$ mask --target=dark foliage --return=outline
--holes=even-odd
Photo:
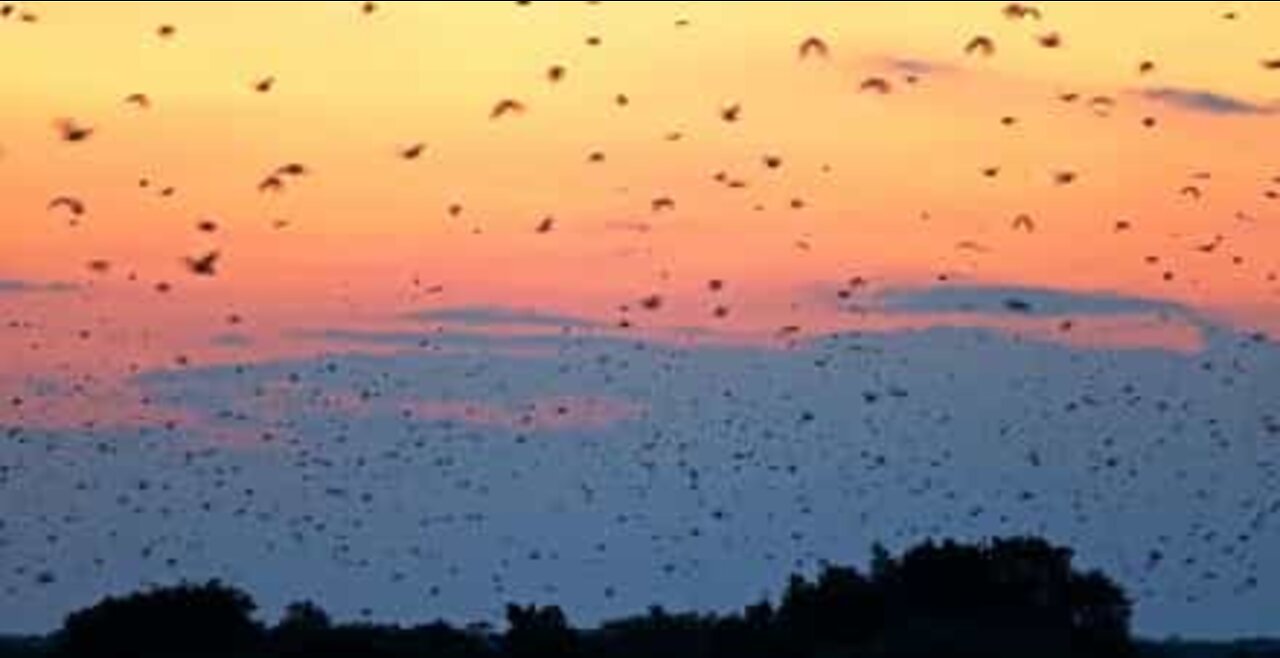
[[[107,598],[94,606],[68,616],[57,639],[58,653],[63,656],[102,658],[139,658],[166,656],[214,657],[240,655],[261,645],[263,630],[251,617],[256,607],[250,596],[239,590],[212,581],[203,585],[188,584],[138,593],[122,598]]]
[[[13,655],[34,656],[51,649],[58,658],[256,658],[331,658],[339,655],[366,658],[784,658],[1124,658],[1139,655],[1129,635],[1130,603],[1122,591],[1102,574],[1074,570],[1071,551],[1036,539],[1020,538],[975,545],[925,543],[896,558],[877,546],[870,573],[829,564],[813,579],[793,575],[777,604],[763,601],[727,615],[672,614],[656,606],[646,614],[605,623],[595,630],[575,630],[559,607],[508,605],[506,631],[498,634],[481,625],[459,629],[442,622],[413,627],[334,623],[323,609],[309,601],[290,605],[274,628],[266,629],[253,620],[254,603],[246,594],[215,582],[153,590],[106,600],[68,617],[62,630],[46,643],[37,642]]]

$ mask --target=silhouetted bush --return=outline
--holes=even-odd
[[[68,656],[100,658],[170,658],[174,656],[212,657],[233,655],[254,649],[260,642],[263,630],[252,618],[255,605],[250,597],[239,590],[212,581],[203,585],[188,584],[138,593],[121,598],[108,598],[91,607],[68,616],[58,639],[58,653]]]

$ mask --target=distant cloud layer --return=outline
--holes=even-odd
[[[1276,113],[1277,108],[1272,105],[1263,105],[1235,97],[1205,90],[1165,87],[1142,90],[1141,95],[1145,98],[1190,111],[1222,115],[1264,115]]]
[[[1175,303],[1121,295],[1105,292],[1079,292],[1018,286],[950,285],[937,287],[894,289],[886,290],[876,296],[877,307],[892,312],[923,313],[976,313],[991,314],[1014,313],[1053,316],[1076,315],[1101,316],[1137,314],[1163,314],[1191,319],[1196,315],[1194,311]]]
[[[77,290],[77,286],[73,284],[64,282],[44,282],[9,279],[0,279],[0,294],[11,293],[65,293]]]
[[[527,326],[534,327],[561,327],[584,328],[600,326],[590,321],[575,317],[545,313],[533,310],[498,307],[478,307],[458,307],[428,310],[410,314],[407,319],[420,322],[441,323],[473,327]]]

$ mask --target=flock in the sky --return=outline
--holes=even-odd
[[[480,408],[429,410],[438,423],[422,423],[414,409],[403,409],[403,427],[384,427],[394,438],[377,444],[378,451],[361,449],[350,420],[323,426],[306,426],[305,419],[281,419],[260,432],[260,441],[285,443],[306,486],[317,486],[323,501],[293,514],[252,488],[233,490],[247,468],[199,448],[184,450],[171,466],[190,469],[206,487],[198,491],[179,491],[162,475],[133,482],[130,490],[110,492],[119,508],[165,518],[225,511],[253,526],[283,526],[284,532],[271,538],[272,550],[284,551],[313,541],[332,547],[332,559],[357,570],[376,568],[380,556],[358,549],[361,533],[372,521],[361,513],[379,503],[378,478],[410,476],[413,467],[429,470],[460,498],[474,503],[500,484],[480,478],[476,472],[517,481],[556,460],[524,444],[546,418],[571,417],[582,401],[567,400],[543,409],[534,405],[507,419]],[[574,379],[606,392],[646,371],[658,380],[692,371],[706,387],[698,393],[740,414],[697,419],[682,434],[696,433],[698,421],[709,436],[733,437],[736,443],[710,439],[702,448],[663,428],[664,418],[647,419],[651,437],[631,447],[637,473],[611,472],[601,461],[587,468],[614,482],[605,488],[584,476],[575,493],[578,503],[590,507],[602,488],[622,489],[617,495],[637,503],[661,500],[661,487],[677,488],[697,503],[701,521],[689,521],[687,529],[652,529],[651,541],[678,554],[680,542],[699,542],[709,525],[731,523],[736,511],[731,505],[708,502],[714,497],[753,499],[750,494],[717,490],[742,484],[727,474],[744,469],[757,471],[761,485],[795,493],[796,499],[786,501],[789,512],[803,518],[823,503],[820,487],[803,485],[805,462],[782,436],[758,436],[749,425],[777,426],[776,418],[761,420],[771,412],[740,407],[735,389],[712,368],[687,365],[682,350],[643,342],[575,339],[568,333],[547,344],[564,359],[555,369],[538,375]],[[887,438],[899,412],[933,429],[948,426],[957,411],[935,409],[916,391],[936,384],[923,365],[873,365],[895,357],[881,352],[893,342],[853,337],[831,337],[809,347],[814,362],[795,374],[797,381],[855,385],[847,393],[865,416],[865,425],[844,429]],[[1078,396],[1043,404],[1039,418],[1021,419],[1047,432],[1085,417],[1098,424],[1103,407],[1121,416],[1143,409],[1167,420],[1175,436],[1192,425],[1205,436],[1207,458],[1241,455],[1214,412],[1196,408],[1192,399],[1143,394],[1155,381],[1127,382],[1123,373],[1110,373],[1105,355],[1070,363],[1063,372],[1080,378]],[[418,391],[410,372],[375,372],[361,359],[337,357],[306,373],[296,364],[261,366],[279,372],[257,373],[253,365],[214,373],[214,377],[244,375],[257,386],[249,395],[266,405],[275,395],[301,404],[317,413],[378,406],[381,398]],[[888,450],[865,449],[851,456],[838,453],[849,446],[830,435],[816,442],[819,461],[849,463],[848,481],[831,485],[850,498],[875,496],[873,483],[908,492],[918,499],[959,506],[965,496],[964,485],[945,481],[944,466],[956,458],[950,447],[907,454],[903,464]],[[1243,592],[1259,588],[1258,556],[1270,518],[1280,512],[1275,496],[1261,492],[1251,499],[1234,501],[1245,524],[1232,524],[1229,536],[1210,521],[1200,520],[1182,537],[1164,536],[1140,558],[1141,569],[1154,570],[1188,542],[1210,547],[1216,559],[1247,564],[1232,586]],[[1266,336],[1259,335],[1229,346],[1202,365],[1208,379],[1216,379],[1214,399],[1229,400],[1236,382],[1252,376],[1248,359],[1270,345]],[[1101,436],[1084,459],[1090,477],[1106,480],[1119,492],[1139,478],[1140,458],[1122,455],[1125,437]],[[476,439],[462,427],[468,422],[511,428],[521,444],[515,449],[524,463],[509,464],[511,471],[465,459],[465,448]],[[431,353],[442,342],[443,374],[458,378],[460,389],[506,389],[505,373],[482,358],[448,358],[450,336],[431,336],[418,343]],[[309,163],[288,161],[267,171],[251,172],[244,185],[262,195],[281,195],[300,185],[325,184]],[[816,34],[778,48],[779,56],[796,60],[796,66],[822,66],[837,54],[841,45]],[[71,188],[49,199],[45,211],[72,229],[93,219],[93,202]],[[110,129],[74,117],[51,118],[56,148],[92,148],[97,131]],[[901,76],[873,75],[859,79],[849,92],[882,95],[890,103],[894,95],[921,83],[921,73],[903,72]],[[173,261],[193,277],[216,278],[222,270],[224,252],[216,248],[196,253],[176,254]],[[620,303],[617,327],[625,331],[636,325],[635,315],[661,313],[669,304],[662,290]],[[787,394],[787,381],[781,381],[775,405],[793,416],[796,432],[823,425],[822,412]],[[477,113],[476,121],[515,121],[540,109],[517,94],[494,100],[487,114]],[[1100,117],[1112,117],[1121,101],[1111,96],[1062,92],[1052,102],[1079,105]],[[1001,57],[1003,44],[987,34],[957,35],[956,52],[974,58]],[[499,565],[492,583],[500,593],[505,571],[560,559],[557,550],[539,547]],[[486,512],[459,509],[421,518],[422,527],[483,525]],[[1034,5],[1013,3],[991,8],[1009,20],[1044,26],[1052,17]],[[732,313],[725,292],[733,283],[711,277],[700,290],[712,298],[708,313],[719,321]],[[388,167],[432,157],[431,145],[409,138],[387,154]],[[1209,195],[1214,174],[1197,170],[1173,194],[1191,204]],[[1006,381],[1024,411],[1038,408],[1023,398],[1052,387],[1034,373]],[[530,77],[548,85],[572,85],[575,72],[561,62],[540,62]],[[750,124],[751,108],[741,102],[706,108],[707,116],[731,124]],[[145,90],[129,90],[119,101],[138,112],[164,112],[164,101]],[[144,560],[163,554],[168,568],[179,568],[183,547],[179,539],[141,547]],[[45,568],[5,564],[28,582],[42,587],[57,584],[61,575]],[[779,382],[777,372],[753,372],[778,366],[763,356],[756,365],[724,367],[733,376]],[[647,211],[655,215],[680,212],[680,199],[661,190],[646,197]],[[1046,49],[1065,48],[1071,36],[1051,29],[1031,29],[1026,38]],[[1001,501],[969,501],[963,514],[975,523],[1010,513],[997,511]],[[30,29],[40,29],[40,16],[17,3],[0,6],[0,19],[31,24]],[[1031,237],[1044,227],[1031,212],[1019,212],[1006,223],[1010,232]],[[1229,241],[1224,230],[1189,247],[1205,257],[1228,253]],[[553,239],[563,222],[552,213],[532,221],[530,239]],[[1045,183],[1062,188],[1076,184],[1086,172],[1046,166]],[[1220,578],[1218,570],[1183,552],[1182,568],[1206,581]],[[80,522],[72,515],[48,519],[47,550],[59,551],[59,527]],[[245,83],[245,94],[271,94],[282,81],[267,74]],[[710,175],[716,184],[735,191],[749,187],[749,180],[722,169]],[[860,276],[848,279],[835,294],[842,304],[859,295],[869,281]],[[617,512],[615,531],[626,537],[632,525],[645,523],[646,512]],[[1036,312],[1033,301],[1011,296],[1003,302],[1002,312],[1025,315]],[[1178,276],[1162,255],[1150,254],[1144,260],[1167,282]],[[192,222],[192,231],[205,236],[219,236],[223,228],[217,219],[205,217]],[[758,166],[767,172],[790,166],[783,154],[771,152],[758,155]],[[181,43],[183,26],[161,23],[149,37]],[[84,264],[93,275],[105,276],[119,267],[105,254]],[[138,188],[167,198],[179,192],[148,177],[137,179]],[[1000,178],[1007,173],[996,163],[974,171],[975,185]],[[1048,468],[1042,449],[1028,449],[1022,459],[1032,472]],[[10,483],[21,480],[13,463],[0,459],[0,492]],[[1273,440],[1280,432],[1280,413],[1263,415],[1261,432]],[[991,247],[974,238],[957,242],[955,249],[982,255]],[[1134,76],[1154,75],[1161,63],[1149,58],[1133,63]],[[377,2],[353,2],[353,19],[385,10]],[[600,558],[612,548],[602,532],[583,561]],[[1014,131],[1022,119],[993,110],[992,123]],[[1027,488],[1008,493],[1019,505],[1036,506],[1036,493]],[[1280,197],[1280,176],[1268,177],[1261,193],[1267,200]],[[1140,230],[1133,219],[1119,218],[1109,225],[1114,234]],[[594,149],[583,157],[588,166],[608,166],[609,154]],[[458,219],[468,211],[460,200],[445,207],[443,221]],[[129,450],[102,440],[92,450],[107,457]],[[1016,423],[1003,422],[993,429],[1004,438],[1024,431]],[[797,194],[786,201],[786,209],[799,212],[809,206],[809,200]],[[789,324],[778,329],[777,337],[794,341],[803,328]],[[644,221],[617,223],[618,229],[643,233],[651,228]],[[1089,504],[1084,493],[1067,505],[1078,517]],[[1195,496],[1213,498],[1212,483],[1195,483]],[[12,574],[4,575],[8,597],[22,593]],[[398,569],[388,577],[394,585],[418,576]],[[1159,450],[1165,438],[1140,438],[1144,449]],[[1136,128],[1158,129],[1159,117],[1148,114]],[[1280,59],[1262,59],[1256,65],[1280,73]],[[663,564],[668,576],[684,567],[672,557]],[[632,104],[629,95],[620,92],[611,100],[621,108]],[[686,138],[682,129],[658,137],[671,143]],[[584,36],[587,46],[601,46],[605,37],[594,34]],[[94,490],[94,477],[87,473],[76,488]],[[802,546],[809,538],[798,529],[790,535],[793,542]],[[1239,11],[1222,11],[1219,20],[1241,20]],[[1241,210],[1232,221],[1249,223],[1258,220]],[[173,292],[171,282],[154,283],[158,293]],[[676,29],[695,29],[687,19],[675,18]],[[18,428],[9,432],[9,440],[28,441]],[[350,388],[343,397],[336,382],[345,376]],[[176,421],[170,421],[161,435],[182,429]],[[1228,254],[1230,265],[1244,267],[1243,258]],[[430,596],[439,596],[441,583],[427,585]],[[276,219],[272,228],[285,231],[290,222]],[[425,559],[430,547],[417,547],[415,558]],[[307,439],[307,431],[324,434],[322,442]],[[812,245],[799,239],[794,247],[803,253]],[[616,585],[605,584],[606,599],[615,596]],[[2,556],[5,521],[0,519],[0,552]],[[1195,477],[1184,471],[1172,477],[1190,481]],[[242,316],[229,316],[228,325],[240,325]],[[1275,283],[1278,274],[1265,271],[1266,282]],[[9,404],[20,407],[26,401],[15,395]],[[326,513],[322,506],[331,505],[340,512]],[[620,480],[643,492],[627,491]],[[1073,325],[1065,320],[1060,329],[1068,332]],[[1253,463],[1247,467],[1262,469],[1272,465]],[[221,420],[235,424],[234,412]],[[533,2],[517,2],[519,12]],[[426,368],[430,361],[410,361]],[[597,445],[583,450],[608,450]]]

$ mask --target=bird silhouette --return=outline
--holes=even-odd
[[[51,211],[61,208],[66,209],[73,217],[81,217],[86,213],[87,209],[86,204],[78,198],[64,195],[53,198],[47,205],[47,209]]]
[[[156,34],[162,39],[170,39],[176,35],[176,27],[170,24],[162,24],[156,28]]]
[[[55,120],[54,125],[63,141],[75,143],[88,140],[95,132],[94,128],[81,125],[72,118]]]
[[[547,69],[546,76],[551,83],[557,83],[561,81],[565,78],[567,72],[565,67],[561,65],[553,65]]]
[[[1106,96],[1095,96],[1089,99],[1088,105],[1095,115],[1104,117],[1109,116],[1115,107],[1116,102],[1113,98]]]
[[[798,49],[799,57],[804,60],[813,57],[825,59],[829,57],[830,51],[828,44],[823,40],[815,36],[811,36],[802,41]]]
[[[275,169],[274,174],[280,176],[300,177],[309,175],[310,171],[308,167],[304,164],[295,162],[291,162],[280,166]]]
[[[551,232],[554,228],[556,223],[554,217],[548,216],[541,220],[535,229],[535,232],[539,234],[546,234]]]
[[[873,92],[882,95],[891,93],[892,89],[891,83],[886,79],[882,77],[868,77],[861,81],[859,85],[859,90],[863,92]]]
[[[526,112],[526,106],[520,101],[513,99],[504,99],[497,102],[492,108],[489,116],[491,120],[499,119],[509,115],[519,115]]]
[[[124,102],[135,106],[141,109],[149,109],[151,106],[151,100],[145,93],[132,93],[125,97]]]
[[[404,148],[400,149],[399,154],[402,159],[409,160],[419,159],[426,149],[425,143],[419,142]]]
[[[995,54],[996,48],[994,41],[990,37],[984,36],[975,36],[964,47],[965,54],[971,55],[975,54],[983,56],[991,56]]]
[[[730,123],[740,121],[742,109],[740,105],[735,103],[725,106],[720,109],[720,117],[722,121]]]
[[[199,256],[193,257],[186,257],[183,261],[188,271],[194,275],[204,277],[212,277],[217,275],[217,266],[221,256],[219,251],[215,250]]]
[[[1033,6],[1017,3],[1010,3],[1003,8],[1002,12],[1005,17],[1014,20],[1019,20],[1029,18],[1039,20],[1043,17],[1040,10]]]
[[[270,92],[274,88],[276,81],[275,76],[268,76],[258,80],[253,84],[253,88],[257,93],[264,94]]]
[[[267,176],[258,183],[257,190],[261,193],[278,193],[284,191],[285,187],[284,179],[277,175],[273,174]]]
[[[1012,226],[1014,230],[1021,230],[1031,234],[1036,231],[1036,225],[1034,220],[1030,215],[1023,213],[1025,214],[1019,214],[1013,221]]]
[[[1063,44],[1063,38],[1058,32],[1052,32],[1037,36],[1037,41],[1040,46],[1047,49],[1055,49],[1061,47]]]

